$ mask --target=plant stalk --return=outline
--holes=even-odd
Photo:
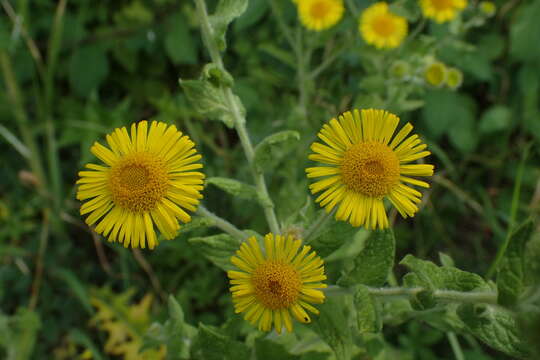
[[[269,195],[263,173],[262,169],[259,169],[254,162],[255,152],[245,125],[246,121],[240,110],[238,103],[230,87],[222,88],[228,106],[233,116],[235,127],[245,154],[251,169],[257,191],[262,198],[269,200],[264,202],[263,208],[271,233],[280,234],[280,229],[274,209],[274,205]],[[225,71],[225,69],[221,55],[217,45],[213,38],[214,31],[210,23],[205,1],[203,0],[195,0],[196,8],[200,23],[203,40],[209,52],[212,61],[220,70]]]

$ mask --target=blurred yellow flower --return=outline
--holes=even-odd
[[[463,81],[463,74],[459,69],[453,68],[449,68],[447,72],[446,85],[453,90],[454,90],[460,87]]]
[[[320,289],[325,288],[326,284],[320,282],[326,279],[323,260],[312,251],[310,246],[304,246],[300,249],[302,242],[292,236],[283,236],[270,233],[265,236],[264,243],[264,254],[255,236],[250,238],[246,242],[242,243],[241,247],[231,259],[232,263],[242,271],[228,271],[231,285],[230,290],[232,294],[236,313],[245,313],[244,318],[255,326],[258,322],[258,330],[269,331],[274,327],[279,334],[283,326],[291,333],[293,329],[291,315],[302,323],[309,323],[311,320],[305,309],[315,314],[319,314],[318,310],[308,303],[324,303],[325,294]]]
[[[368,43],[380,49],[385,48],[394,48],[399,46],[407,35],[408,29],[408,25],[405,18],[391,13],[386,2],[378,2],[365,9],[361,15],[359,21],[359,30],[364,40]]]
[[[424,78],[427,83],[435,87],[439,87],[443,85],[447,78],[447,68],[444,63],[440,62],[432,62],[425,68],[424,73]]]
[[[335,216],[337,220],[348,221],[354,226],[362,226],[373,229],[383,229],[389,226],[383,200],[387,197],[404,218],[414,216],[418,209],[417,205],[420,201],[422,194],[404,183],[428,188],[429,184],[409,176],[433,176],[434,166],[429,164],[409,164],[410,162],[429,156],[430,152],[425,150],[427,145],[423,144],[418,135],[407,136],[414,127],[408,123],[394,136],[399,120],[397,116],[386,111],[369,109],[360,111],[346,112],[323,126],[318,136],[325,144],[314,142],[311,147],[314,154],[309,155],[309,159],[328,165],[306,168],[308,178],[323,178],[310,185],[310,189],[313,194],[321,192],[316,201],[329,212],[338,206]]]
[[[496,10],[496,6],[493,2],[489,1],[481,1],[479,5],[479,7],[480,11],[489,17],[493,16],[495,14]]]
[[[464,9],[467,5],[467,0],[419,0],[422,11],[425,17],[430,18],[434,20],[438,23],[442,23],[454,19],[460,11]]]
[[[316,31],[321,31],[329,28],[337,24],[343,16],[344,10],[343,0],[296,0],[298,8],[299,17],[302,24],[308,29]]]
[[[89,214],[85,221],[89,225],[97,224],[94,231],[108,237],[109,241],[123,242],[124,246],[140,247],[153,249],[158,242],[154,228],[154,224],[166,239],[174,238],[179,228],[178,220],[187,223],[192,219],[184,210],[195,211],[201,195],[204,174],[194,170],[202,168],[202,164],[196,162],[202,158],[194,148],[194,143],[173,126],[160,122],[153,121],[149,128],[145,120],[131,126],[131,138],[125,127],[115,129],[106,139],[110,149],[95,142],[90,151],[106,165],[87,164],[88,171],[79,172],[77,199],[85,202],[80,208],[81,215]]]

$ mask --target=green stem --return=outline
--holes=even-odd
[[[13,114],[16,121],[24,143],[30,152],[29,163],[32,172],[38,180],[40,193],[44,194],[46,187],[46,180],[37,144],[33,134],[29,128],[27,114],[24,108],[24,104],[19,87],[16,80],[10,58],[5,51],[0,50],[0,68],[2,72],[4,83],[7,89],[7,99],[11,102]]]
[[[211,212],[200,204],[196,212],[200,215],[209,219],[213,221],[215,226],[219,228],[232,236],[241,240],[245,240],[250,236],[226,220],[222,218]]]
[[[435,299],[446,302],[473,303],[480,303],[497,304],[497,293],[493,291],[476,291],[464,292],[449,290],[435,290],[431,293]],[[385,298],[405,298],[409,299],[414,297],[419,293],[428,290],[420,287],[413,288],[395,287],[378,288],[372,287],[368,287],[370,294],[376,297]],[[333,294],[335,295],[352,294],[354,290],[349,288],[343,288],[336,286],[330,286],[324,291],[329,295]]]
[[[450,331],[446,333],[448,339],[452,348],[456,360],[465,360],[465,358],[458,340],[456,335],[455,333]]]
[[[262,199],[265,199],[263,208],[271,233],[280,234],[280,229],[274,209],[274,205],[269,195],[265,181],[263,171],[257,167],[254,161],[255,152],[245,125],[246,121],[239,108],[238,102],[230,88],[227,87],[223,89],[225,99],[234,119],[234,124],[246,157],[249,163],[257,191]],[[221,55],[217,45],[213,39],[214,31],[210,23],[205,1],[203,0],[195,0],[198,16],[200,23],[203,40],[209,52],[211,59],[218,68],[225,71],[225,69]]]
[[[532,143],[529,143],[526,147],[522,155],[515,182],[513,191],[509,222],[508,227],[505,238],[498,250],[494,261],[491,265],[486,275],[487,278],[491,278],[496,270],[505,253],[508,246],[510,242],[512,232],[513,232],[519,204],[521,190],[521,186],[526,160],[527,160]]]

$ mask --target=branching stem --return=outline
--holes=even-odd
[[[223,90],[225,99],[234,119],[234,124],[246,157],[249,163],[254,180],[256,189],[262,199],[265,199],[263,206],[264,211],[271,233],[280,234],[280,229],[274,209],[274,205],[270,198],[265,181],[263,171],[257,167],[254,161],[255,152],[245,125],[246,119],[240,110],[238,102],[230,87],[225,87]],[[220,70],[225,71],[225,69],[221,55],[213,36],[214,31],[210,22],[205,1],[203,0],[195,0],[195,2],[200,23],[203,40],[209,52],[212,61]]]

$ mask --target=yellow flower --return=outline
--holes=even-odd
[[[364,40],[368,43],[380,49],[385,48],[394,48],[399,46],[407,35],[408,25],[405,18],[394,14],[389,11],[387,2],[378,2],[365,9],[361,15],[359,21],[359,30]]]
[[[145,120],[131,126],[131,138],[125,127],[115,129],[106,139],[110,149],[95,142],[90,151],[102,161],[105,165],[87,164],[88,171],[79,172],[77,199],[85,202],[80,208],[81,215],[89,214],[85,221],[89,225],[97,224],[94,231],[108,237],[109,241],[123,242],[124,246],[140,247],[153,249],[158,242],[154,228],[154,224],[166,239],[174,238],[179,228],[178,220],[187,223],[192,219],[184,209],[194,212],[200,200],[204,174],[193,170],[202,168],[202,164],[196,162],[201,159],[201,155],[197,154],[192,141],[173,126],[160,122],[153,121],[149,128]]]
[[[273,325],[278,333],[281,333],[283,325],[291,333],[293,328],[291,313],[298,321],[308,324],[311,320],[305,309],[315,314],[319,314],[318,310],[308,303],[324,303],[325,294],[319,289],[327,287],[321,281],[325,280],[323,261],[309,246],[303,246],[300,252],[301,241],[289,236],[274,235],[270,233],[265,236],[264,243],[264,253],[255,237],[250,238],[243,244],[230,261],[242,271],[228,271],[231,285],[231,291],[236,313],[245,313],[244,318],[255,326],[258,322],[259,330],[270,331]]]
[[[425,69],[424,73],[424,77],[427,83],[435,87],[439,87],[443,85],[447,78],[447,68],[444,63],[440,62],[431,62]]]
[[[489,1],[481,1],[479,5],[480,10],[481,12],[489,17],[493,16],[495,14],[496,10],[496,6],[493,2]]]
[[[330,28],[339,22],[343,16],[344,10],[343,0],[297,0],[298,11],[300,20],[303,25],[310,30],[321,31]]]
[[[417,205],[420,201],[421,193],[406,184],[429,188],[429,183],[409,177],[413,176],[433,176],[434,166],[426,164],[408,164],[413,161],[427,156],[431,153],[425,150],[427,146],[420,140],[418,135],[407,136],[414,127],[408,122],[397,134],[393,136],[399,122],[398,117],[383,110],[368,110],[346,112],[323,126],[318,136],[325,144],[314,142],[311,147],[314,154],[309,155],[309,159],[328,165],[306,168],[308,178],[324,177],[309,186],[313,194],[321,192],[316,201],[329,212],[339,205],[335,216],[337,220],[348,221],[354,226],[383,229],[389,226],[382,198],[387,198],[404,218],[414,216],[418,209]]]
[[[463,81],[463,74],[459,69],[453,68],[449,68],[447,73],[446,84],[450,89],[454,90],[460,87]]]
[[[467,5],[467,0],[419,0],[422,11],[424,15],[428,18],[434,19],[438,23],[442,23],[454,19],[459,12],[464,9]]]

